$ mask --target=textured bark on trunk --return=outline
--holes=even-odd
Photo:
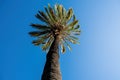
[[[46,62],[43,72],[41,80],[62,80],[60,69],[59,58],[59,50],[58,46],[59,44],[59,40],[58,36],[56,36],[52,44],[48,53],[46,57]]]

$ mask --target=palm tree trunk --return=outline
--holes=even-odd
[[[46,57],[46,62],[43,72],[41,80],[62,80],[60,69],[59,58],[59,49],[58,44],[59,46],[59,40],[58,36],[56,36],[52,44],[48,53]]]

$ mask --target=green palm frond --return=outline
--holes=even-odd
[[[75,39],[68,36],[68,37],[65,38],[65,39],[74,44],[81,44],[78,42],[79,41]]]
[[[64,44],[62,42],[61,47],[61,52],[64,53],[65,53],[66,50]]]
[[[45,41],[52,35],[50,34],[45,34],[47,35],[43,35],[43,36],[38,38],[38,39],[33,41],[32,43],[37,46],[41,44],[45,43]]]
[[[42,47],[43,50],[47,50],[53,41],[55,39],[51,36],[49,39]]]
[[[51,25],[53,24],[53,19],[49,11],[46,7],[44,7],[47,15],[49,18],[50,19],[48,19]]]
[[[57,7],[58,9],[58,7],[57,3],[54,7],[55,14],[57,19],[58,19],[58,15],[59,13]]]
[[[75,30],[80,28],[80,25],[78,25],[74,28]]]
[[[68,27],[70,30],[74,28],[76,24],[77,25],[78,24],[78,20],[76,20],[72,22],[68,25]]]
[[[63,19],[66,17],[66,9],[64,8],[62,8],[62,13],[63,17],[62,15]]]
[[[40,30],[50,30],[50,27],[46,26],[47,25],[35,24],[31,24],[32,27]]]
[[[77,20],[76,19],[75,15],[73,15],[73,21]]]
[[[53,7],[49,6],[51,5],[49,3],[47,7],[44,7],[45,11],[46,12],[40,11],[39,10],[37,14],[36,15],[36,19],[37,17],[40,21],[46,23],[44,24],[33,24],[32,22],[31,26],[37,30],[35,31],[33,31],[29,32],[30,35],[37,38],[35,41],[34,39],[32,43],[37,46],[42,44],[42,49],[46,51],[47,49],[48,51],[52,43],[55,39],[54,37],[57,36],[59,36],[59,42],[61,47],[61,51],[63,54],[66,50],[66,48],[67,46],[70,51],[71,49],[71,48],[69,44],[70,42],[74,44],[79,44],[79,39],[75,36],[80,35],[81,30],[79,30],[80,26],[78,23],[78,20],[77,20],[72,8],[71,8],[67,10],[61,5],[57,4]]]
[[[72,50],[71,46],[68,44],[66,40],[64,40],[64,41],[66,45],[70,51]]]
[[[37,39],[39,40],[34,40],[32,43],[37,46],[45,41],[43,40],[45,39]]]
[[[72,36],[68,36],[73,39],[78,40],[78,38],[74,36],[70,35]]]
[[[78,30],[73,30],[73,32],[71,32],[75,35],[80,35],[81,31],[77,29]]]
[[[52,9],[50,5],[48,5],[49,12],[51,16],[51,18],[52,18],[54,22],[56,22],[56,18],[54,10]]]
[[[62,13],[63,9],[62,5],[58,5],[58,9],[57,7],[58,11],[59,15],[58,13],[60,19],[62,19]]]
[[[71,19],[73,15],[73,11],[72,8],[70,8],[66,16],[65,21],[67,22]]]
[[[32,36],[35,37],[45,34],[46,34],[50,32],[50,30],[45,30],[47,31],[41,31],[43,32],[37,31],[33,31],[28,33]]]
[[[41,16],[48,22],[49,22],[48,19],[47,15],[43,12],[42,11],[38,11]]]
[[[34,16],[39,19],[41,21],[47,23],[45,24],[49,24],[49,23],[45,18],[44,19],[41,15],[37,14]]]

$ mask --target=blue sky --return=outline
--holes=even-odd
[[[74,13],[75,13],[80,22],[82,32],[80,36],[79,35],[80,41],[80,45],[72,45],[72,49],[73,48],[71,52],[67,51],[66,54],[60,54],[60,61],[62,76],[63,80],[120,80],[120,0],[0,0],[0,80],[40,80],[40,76],[41,76],[45,61],[45,56],[46,56],[45,52],[42,51],[40,47],[36,47],[30,43],[35,38],[31,38],[28,34],[29,31],[34,30],[28,25],[32,22],[35,23],[39,23],[39,22],[34,16],[37,12],[39,10],[44,10],[43,6],[46,6],[49,2],[52,6],[56,3],[63,4],[64,7],[68,9],[68,8],[72,7],[74,9]]]

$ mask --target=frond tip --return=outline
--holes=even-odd
[[[48,4],[47,8],[46,6],[45,8],[44,6],[45,12],[41,11],[37,11],[39,12],[35,15],[37,19],[38,19],[42,22],[44,23],[42,24],[37,24],[31,23],[33,24],[29,25],[36,29],[36,31],[32,31],[28,33],[33,37],[34,37],[38,38],[32,42],[34,45],[38,46],[42,44],[42,49],[46,51],[47,49],[48,51],[52,43],[55,38],[55,36],[59,36],[59,41],[61,48],[61,52],[64,53],[66,52],[66,48],[67,46],[70,51],[71,49],[71,45],[70,47],[69,43],[78,44],[79,44],[79,42],[77,36],[78,34],[79,36],[81,31],[80,28],[79,30],[80,26],[78,23],[79,21],[77,20],[72,8],[71,8],[67,10],[61,5],[57,4],[53,7],[52,7]]]

